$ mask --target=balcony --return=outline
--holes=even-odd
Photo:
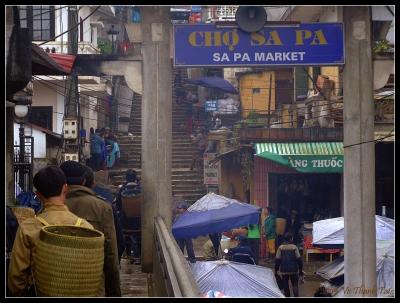
[[[50,41],[43,45],[39,46],[44,50],[48,49],[49,52],[52,52],[60,54],[68,54],[68,41]],[[96,47],[90,42],[78,42],[78,54],[100,54],[100,49]],[[43,41],[34,41],[34,43],[40,44]]]

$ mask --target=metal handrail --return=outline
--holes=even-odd
[[[201,293],[188,264],[171,233],[165,224],[164,220],[160,217],[155,217],[155,241],[159,242],[161,256],[164,262],[160,262],[160,265],[164,264],[163,273],[164,271],[165,278],[172,289],[172,295],[175,297],[201,297]]]

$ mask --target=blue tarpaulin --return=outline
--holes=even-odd
[[[238,92],[231,83],[224,79],[219,77],[214,76],[212,77],[204,77],[197,79],[188,79],[185,83],[190,84],[202,86],[210,88],[218,89],[228,93],[234,94],[238,94]]]
[[[236,200],[227,198],[213,193],[208,193],[194,204],[173,223],[172,232],[176,239],[183,238],[195,238],[199,236],[214,233],[228,231],[234,228],[251,224],[258,224],[260,213],[260,209],[258,206],[242,203]]]

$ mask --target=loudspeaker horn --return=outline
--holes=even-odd
[[[240,28],[244,31],[249,32],[255,32],[263,28],[267,19],[267,15],[265,9],[260,6],[239,6],[236,12],[235,16],[236,22]]]

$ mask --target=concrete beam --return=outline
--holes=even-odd
[[[130,89],[139,94],[143,94],[142,83],[142,58],[140,55],[130,56],[108,55],[77,55],[74,67],[78,76],[124,76],[127,83]]]

